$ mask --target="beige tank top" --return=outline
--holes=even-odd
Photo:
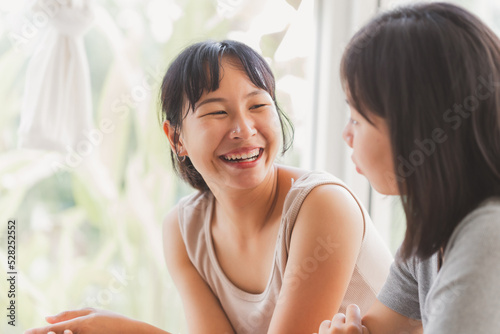
[[[308,172],[295,181],[291,180],[292,186],[286,197],[276,244],[272,271],[265,290],[259,294],[249,293],[238,288],[226,277],[217,260],[210,231],[210,221],[215,199],[211,193],[196,193],[182,199],[179,203],[179,219],[180,229],[190,260],[219,300],[236,333],[241,334],[250,333],[254,334],[267,332],[283,281],[289,252],[291,238],[295,221],[304,200],[311,190],[320,185],[333,184],[346,188],[355,198],[363,213],[365,226],[363,239],[353,274],[340,308],[338,312],[345,312],[346,307],[352,303],[358,304],[363,315],[375,300],[389,272],[392,257],[386,245],[379,236],[361,203],[342,181],[325,172]],[[314,270],[318,260],[311,257],[304,265],[300,274],[305,275]],[[318,239],[318,243],[327,251],[334,251],[326,239]]]

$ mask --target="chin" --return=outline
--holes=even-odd
[[[252,188],[262,182],[262,176],[248,173],[248,170],[243,170],[243,174],[239,175],[235,175],[230,173],[226,174],[222,174],[218,176],[218,180],[216,183],[220,186],[238,189]]]

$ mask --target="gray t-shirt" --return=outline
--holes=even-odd
[[[443,264],[438,274],[436,255],[424,261],[412,259],[403,263],[394,262],[387,280],[378,297],[381,302],[391,309],[409,318],[422,320],[425,334],[466,333],[500,333],[500,198],[493,198],[486,201],[462,220],[453,233],[445,250]]]

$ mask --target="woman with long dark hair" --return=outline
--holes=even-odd
[[[388,279],[373,306],[362,320],[356,306],[349,306],[345,314],[337,314],[333,319],[322,323],[319,333],[422,333],[428,334],[459,333],[491,333],[500,331],[500,191],[500,40],[481,20],[464,9],[448,3],[426,3],[406,6],[381,14],[355,34],[344,53],[341,68],[341,78],[351,112],[351,119],[342,134],[348,145],[353,148],[353,161],[378,192],[390,195],[400,195],[406,216],[407,230]]]

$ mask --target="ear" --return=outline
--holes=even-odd
[[[167,119],[163,124],[163,129],[168,139],[172,149],[178,156],[185,156],[188,154],[187,153],[182,142],[182,140],[179,135],[177,144],[177,148],[176,148],[174,140],[175,133],[175,129],[171,126],[169,121]]]

